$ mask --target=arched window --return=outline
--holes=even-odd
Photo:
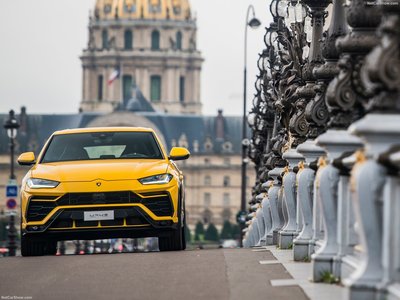
[[[102,48],[104,49],[108,49],[108,32],[105,28],[102,32]]]
[[[124,49],[127,50],[131,50],[133,47],[133,35],[131,30],[126,30],[124,34]]]
[[[225,187],[230,186],[230,177],[228,176],[224,176],[223,181],[223,186]]]
[[[151,82],[150,98],[152,102],[159,102],[161,99],[161,76],[157,75],[153,75],[150,79]]]
[[[182,34],[179,30],[176,34],[176,47],[178,50],[182,50]]]
[[[160,48],[160,34],[158,30],[154,30],[151,34],[151,49],[154,50],[159,50]]]

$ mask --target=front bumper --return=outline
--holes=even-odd
[[[162,218],[166,220],[155,221],[143,210],[138,206],[129,205],[124,207],[118,206],[91,207],[86,210],[90,211],[103,210],[114,210],[114,220],[92,221],[84,221],[84,208],[67,208],[59,211],[55,214],[43,225],[32,225],[28,223],[21,233],[25,236],[36,237],[61,240],[78,239],[92,239],[115,238],[132,238],[156,236],[162,236],[167,234],[173,230],[177,229],[177,223],[173,222],[172,218]]]
[[[62,186],[55,190],[26,190],[22,192],[22,218],[21,231],[22,235],[56,237],[60,240],[65,239],[94,239],[120,237],[135,237],[158,236],[168,233],[172,230],[177,228],[178,221],[177,212],[179,194],[177,184],[170,184],[166,186],[151,186],[147,187],[137,186],[135,190],[127,190],[119,192],[115,183],[105,184],[106,188],[97,188],[91,191],[82,193],[80,187],[72,188],[70,184],[67,189]],[[84,221],[84,211],[106,211],[114,211],[114,220]],[[166,208],[166,196],[171,206]],[[124,187],[120,183],[119,188]]]

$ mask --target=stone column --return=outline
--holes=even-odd
[[[315,170],[310,167],[311,164],[316,162],[317,159],[324,154],[323,149],[315,145],[314,141],[308,139],[307,141],[299,145],[296,150],[305,157],[305,163],[300,163],[300,169],[296,178],[298,187],[297,192],[297,202],[300,206],[303,218],[303,226],[301,231],[293,243],[294,257],[294,261],[307,261],[310,259],[309,252],[310,241],[313,235],[312,224],[313,218],[312,214],[313,200],[313,188],[315,176]]]
[[[352,184],[355,215],[357,220],[361,246],[364,251],[361,264],[351,276],[349,279],[344,280],[344,284],[349,287],[350,299],[355,300],[373,300],[383,297],[385,283],[383,278],[384,274],[383,261],[383,221],[384,191],[387,187],[387,168],[380,163],[380,157],[392,148],[393,146],[400,145],[400,115],[380,114],[370,114],[365,117],[351,126],[350,131],[354,134],[356,134],[365,140],[366,144],[365,161],[359,162],[352,174]]]
[[[293,247],[293,240],[296,235],[297,237],[297,222],[296,215],[297,207],[296,198],[297,194],[296,187],[296,173],[294,173],[293,168],[298,165],[299,161],[304,161],[304,157],[298,153],[295,149],[291,149],[283,154],[283,158],[287,160],[289,164],[287,168],[283,177],[283,189],[285,197],[285,202],[287,214],[287,221],[285,225],[279,233],[279,244],[278,244],[281,249],[287,249]]]
[[[317,199],[320,205],[322,218],[321,219],[324,229],[324,237],[322,241],[321,246],[312,257],[313,265],[313,281],[317,282],[322,280],[324,274],[329,273],[337,277],[340,277],[340,268],[333,266],[340,261],[334,259],[338,254],[339,250],[339,246],[337,238],[338,218],[339,187],[340,177],[340,170],[332,163],[344,155],[353,153],[356,150],[362,148],[362,143],[360,139],[351,135],[343,130],[335,130],[331,129],[317,139],[317,144],[325,149],[327,153],[327,158],[326,160],[327,166],[318,170],[319,176],[314,185],[319,186]]]

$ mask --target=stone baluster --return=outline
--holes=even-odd
[[[287,215],[287,221],[285,225],[279,233],[279,242],[278,244],[281,249],[287,249],[293,247],[293,240],[296,235],[297,237],[297,221],[296,217],[297,205],[296,197],[297,193],[296,188],[296,173],[294,173],[293,168],[298,165],[300,161],[304,161],[304,157],[298,153],[295,149],[291,149],[283,154],[283,158],[288,161],[288,166],[283,177],[283,187],[285,198],[285,203]]]
[[[400,224],[400,177],[399,173],[400,167],[400,151],[393,153],[388,157],[390,164],[395,167],[388,178],[387,188],[385,191],[384,199],[385,203],[384,210],[384,257],[383,261],[384,273],[384,281],[388,282],[387,290],[389,299],[400,299],[400,236],[399,232]]]
[[[302,169],[304,165],[304,162],[299,162],[298,166],[293,167],[293,171],[296,175],[296,221],[297,225],[295,238],[296,237],[300,234],[300,233],[303,227],[303,218],[301,206],[299,202],[298,201],[297,192],[298,194],[298,185],[297,178],[298,174]]]
[[[354,268],[353,266],[357,264],[353,256],[354,252],[354,248],[358,243],[358,235],[355,228],[356,227],[356,223],[353,206],[351,199],[350,182],[350,172],[357,160],[360,151],[353,154],[344,153],[340,158],[334,160],[333,164],[340,172],[340,176],[338,186],[338,190],[337,237],[338,251],[333,260],[333,275],[338,278],[346,278],[353,272]],[[347,131],[344,133],[348,134]]]
[[[353,124],[350,128],[351,132],[361,137],[366,142],[365,153],[365,161],[358,163],[352,173],[352,185],[355,214],[358,224],[358,230],[360,238],[360,244],[364,254],[361,263],[354,273],[348,278],[344,280],[345,285],[349,287],[350,299],[361,299],[365,300],[381,298],[385,293],[384,286],[388,283],[384,282],[383,251],[383,221],[384,213],[383,215],[384,200],[384,190],[387,189],[387,175],[388,171],[386,167],[380,163],[379,158],[394,146],[400,145],[400,114],[396,115],[386,114],[370,114]]]
[[[257,246],[258,241],[260,240],[259,229],[259,225],[258,218],[257,220],[255,213],[254,216],[252,220],[252,229],[251,234],[252,232],[252,247]]]
[[[305,158],[305,163],[300,162],[300,169],[296,177],[297,183],[297,203],[301,208],[303,224],[301,231],[293,243],[294,253],[294,261],[304,261],[310,259],[309,253],[310,241],[313,235],[312,224],[313,218],[312,214],[313,204],[313,188],[315,176],[315,170],[311,168],[318,158],[324,155],[324,152],[322,148],[315,145],[314,141],[308,139],[307,141],[299,145],[296,150]]]
[[[321,206],[319,198],[320,198],[319,190],[320,186],[319,187],[320,178],[322,170],[326,167],[326,163],[324,159],[319,159],[317,165],[318,169],[317,170],[313,187],[313,217],[312,228],[313,234],[312,238],[309,242],[310,246],[309,247],[309,258],[321,245],[321,241],[324,237],[323,220],[322,222]]]
[[[249,229],[248,232],[248,239],[250,246],[250,247],[254,247],[256,243],[258,234],[258,224],[256,218],[256,213],[254,212],[252,212],[248,214],[248,217],[249,221],[245,224],[247,224]]]
[[[272,244],[276,245],[278,241],[278,232],[282,227],[283,223],[282,214],[279,210],[280,206],[279,201],[279,192],[281,187],[279,182],[278,177],[282,172],[284,168],[275,168],[269,172],[267,175],[273,179],[273,185],[269,188],[268,195],[272,220],[272,225],[270,231],[266,234],[268,235],[272,234],[273,239]]]
[[[333,163],[337,160],[352,153],[358,149],[362,148],[363,144],[359,138],[352,136],[344,130],[335,130],[331,129],[317,138],[317,144],[326,150],[327,154],[326,162],[328,165],[318,170],[318,177],[315,182],[315,186],[320,186],[316,191],[319,195],[315,198],[319,201],[322,216],[321,220],[324,228],[324,237],[321,243],[321,246],[312,257],[313,265],[313,281],[322,281],[324,274],[328,273],[332,274],[336,277],[340,277],[340,267],[335,266],[335,262],[340,264],[340,260],[335,259],[340,251],[338,240],[338,217],[343,221],[343,216],[338,215],[338,209],[340,194],[343,199],[343,191],[338,188],[341,180],[340,169]],[[340,212],[344,212],[342,208]]]
[[[256,244],[256,246],[262,246],[262,242],[264,245],[263,238],[265,235],[265,227],[263,211],[260,203],[259,206],[259,207],[256,212],[256,216],[258,227],[258,234],[259,238]]]
[[[270,180],[262,184],[263,189],[266,191],[262,202],[263,215],[264,219],[265,231],[264,235],[265,236],[260,239],[265,241],[265,245],[271,245],[273,244],[272,225],[272,219],[270,207],[270,203],[268,197],[268,191],[271,186],[272,186],[273,182],[273,181]]]

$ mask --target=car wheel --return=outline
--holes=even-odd
[[[185,214],[184,212],[183,221],[182,223],[182,216],[179,217],[178,228],[179,229],[174,230],[169,237],[159,237],[159,250],[162,251],[176,251],[183,250],[186,248],[185,233],[185,228],[184,224],[185,220]],[[179,210],[177,211],[180,211],[180,207]]]
[[[159,237],[159,250],[162,251],[177,251],[182,250],[182,230],[178,229],[173,231],[171,235],[168,237]]]
[[[184,209],[184,217],[182,229],[182,248],[180,249],[185,250],[186,248],[186,212]]]
[[[46,247],[45,254],[50,255],[55,255],[57,252],[57,241],[50,241],[46,242]]]
[[[186,248],[186,226],[183,226],[182,229],[182,250],[185,250]]]
[[[46,254],[47,254],[47,243],[43,241],[30,239],[22,235],[21,240],[21,255],[24,256],[42,256]]]

